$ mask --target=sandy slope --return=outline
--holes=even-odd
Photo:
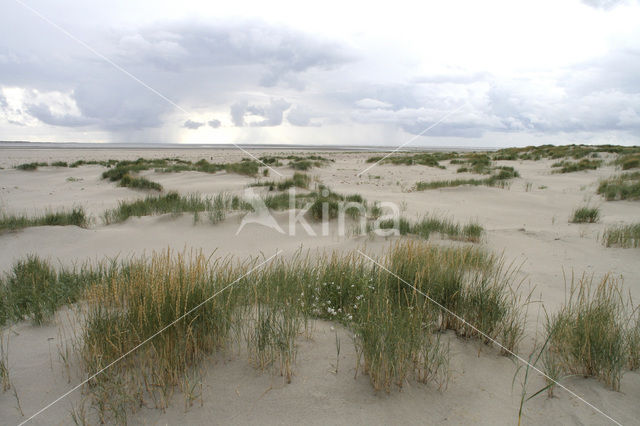
[[[407,216],[416,217],[429,212],[450,216],[462,222],[475,219],[489,231],[483,244],[496,252],[503,252],[507,261],[522,263],[522,277],[552,312],[564,299],[563,273],[615,274],[623,277],[626,286],[636,300],[640,299],[639,250],[604,248],[596,239],[607,224],[639,220],[639,202],[605,202],[594,193],[599,178],[614,173],[612,168],[561,175],[550,174],[550,162],[501,162],[516,167],[523,177],[513,180],[510,188],[463,187],[419,192],[410,191],[416,181],[462,177],[452,165],[443,170],[421,166],[378,166],[358,177],[369,155],[361,153],[322,153],[337,160],[329,166],[309,172],[338,193],[360,193],[369,200],[397,202]],[[512,424],[516,422],[520,386],[511,387],[515,364],[488,347],[451,338],[452,379],[446,392],[409,382],[400,393],[374,394],[365,376],[353,379],[355,360],[349,332],[338,327],[342,348],[339,374],[329,372],[335,362],[335,337],[330,324],[319,322],[311,342],[301,337],[293,384],[283,385],[282,378],[255,372],[238,352],[217,356],[206,368],[203,408],[197,404],[185,413],[182,396],[176,393],[172,407],[166,413],[144,408],[131,419],[135,423],[170,424],[319,423],[449,423]],[[0,235],[0,270],[6,271],[14,260],[32,252],[66,263],[118,255],[125,256],[165,249],[199,249],[219,255],[268,256],[280,249],[286,257],[301,248],[315,250],[348,250],[365,245],[374,252],[389,244],[381,238],[338,236],[333,222],[329,236],[310,236],[299,226],[294,237],[252,223],[237,233],[241,217],[228,217],[221,225],[193,224],[193,217],[145,217],[106,227],[99,222],[100,213],[120,201],[146,195],[100,180],[101,167],[87,166],[74,169],[43,168],[31,173],[9,168],[22,162],[112,158],[125,159],[178,156],[192,160],[236,161],[246,155],[236,151],[171,150],[163,151],[127,150],[57,150],[3,149],[0,160],[0,211],[29,213],[81,204],[97,219],[89,230],[75,227],[41,227]],[[56,323],[66,318],[65,309],[54,323],[40,328],[24,323],[11,327],[10,365],[24,414],[31,414],[70,387],[57,353],[62,339]],[[640,374],[626,373],[621,392],[611,392],[594,380],[572,379],[567,382],[578,393],[622,423],[633,424],[640,418]],[[529,424],[603,424],[606,420],[581,402],[559,390],[557,399],[536,398],[527,405],[526,419]],[[169,190],[213,194],[223,191],[239,193],[255,179],[222,173],[213,175],[194,172],[161,175],[150,172],[145,173]],[[579,225],[567,223],[572,209],[587,202],[601,206],[603,218],[599,224]],[[70,423],[69,406],[81,399],[77,392],[48,411],[36,423]],[[0,422],[9,424],[21,421],[13,394],[0,394]],[[521,350],[526,356],[532,345],[537,307],[530,312],[529,335]],[[277,221],[286,229],[288,212],[276,214]],[[532,379],[531,390],[543,385],[539,377]],[[277,169],[287,176],[293,172],[288,168]],[[72,372],[73,384],[79,378]]]

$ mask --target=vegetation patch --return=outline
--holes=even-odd
[[[574,210],[571,217],[570,222],[573,223],[594,223],[598,221],[600,217],[600,208],[596,207],[583,206]]]
[[[269,188],[269,191],[275,191],[273,190],[283,191],[288,189],[292,187],[296,187],[304,189],[308,189],[311,181],[311,179],[308,175],[303,173],[295,172],[293,176],[290,178],[285,179],[281,181],[264,181],[251,184],[252,187],[264,186]]]
[[[32,171],[37,170],[38,167],[44,167],[48,166],[48,163],[44,162],[32,162],[30,163],[25,163],[15,166],[16,169],[21,170],[28,171]]]
[[[3,214],[0,218],[0,232],[9,231],[14,231],[28,227],[43,226],[60,226],[75,225],[83,228],[89,226],[89,219],[82,207],[75,207],[70,211],[63,210],[56,212],[50,212],[43,215],[36,216],[14,215]]]
[[[558,169],[553,172],[556,173],[568,173],[586,170],[594,170],[598,168],[603,164],[602,160],[596,159],[588,159],[584,158],[577,162],[567,161],[566,160],[554,163],[551,167]]]
[[[212,197],[203,197],[197,194],[182,196],[175,192],[171,192],[164,195],[148,196],[141,200],[129,201],[120,201],[118,207],[106,211],[103,215],[104,224],[120,223],[131,217],[138,217],[171,213],[173,214],[194,213],[194,221],[198,221],[201,213],[206,214],[212,223],[216,223],[224,219],[229,211],[236,210],[250,210],[251,206],[237,196],[222,193]]]
[[[640,168],[640,152],[635,154],[628,154],[619,156],[615,161],[615,164],[619,165],[623,170],[628,170],[633,169]]]
[[[531,146],[520,148],[508,148],[499,150],[492,154],[493,160],[528,160],[537,161],[543,159],[551,159],[572,158],[576,160],[588,157],[594,158],[598,158],[600,153],[620,154],[620,155],[640,152],[640,147],[628,147],[613,145],[563,145],[559,146],[549,145],[542,145],[538,146]]]
[[[547,318],[546,327],[548,351],[546,355],[545,368],[553,379],[574,375],[597,378],[614,390],[619,390],[625,366],[630,362],[630,357],[634,354],[630,351],[629,338],[630,334],[629,315],[626,305],[622,298],[622,288],[618,281],[607,275],[595,287],[591,279],[584,276],[576,283],[572,280],[566,303],[554,314]]]
[[[636,248],[640,247],[640,223],[635,223],[635,224],[608,226],[603,233],[602,240],[603,244],[608,247]]]
[[[597,191],[600,194],[604,196],[607,201],[622,200],[635,200],[640,199],[640,172],[628,172],[600,181]]]
[[[374,156],[370,157],[365,161],[368,163],[375,163],[379,162],[382,164],[407,165],[421,165],[443,169],[446,168],[438,163],[441,161],[448,160],[458,157],[457,153],[453,152],[443,153],[437,152],[435,153],[428,153],[408,154],[400,155],[395,153],[387,157],[381,156]]]
[[[156,182],[151,181],[143,177],[133,177],[126,173],[119,182],[119,186],[132,188],[149,190],[162,191],[162,185]]]
[[[322,167],[335,160],[314,154],[311,154],[303,156],[296,155],[278,156],[263,156],[259,159],[265,164],[273,166],[282,166],[286,160],[287,165],[295,170],[305,171],[315,167]]]
[[[494,174],[489,177],[481,179],[469,178],[471,179],[459,179],[436,181],[422,182],[416,182],[415,189],[419,191],[448,187],[454,187],[466,185],[477,186],[493,186],[504,187],[508,185],[508,180],[519,177],[519,173],[511,167],[502,166],[494,168]]]
[[[35,324],[40,324],[49,319],[59,307],[77,301],[85,287],[103,272],[84,266],[78,268],[68,269],[63,268],[58,272],[52,267],[50,263],[35,256],[31,255],[14,263],[10,272],[0,279],[0,326],[30,318]]]
[[[427,216],[416,222],[412,222],[404,217],[400,217],[397,221],[391,220],[382,221],[380,224],[380,229],[397,229],[401,235],[413,234],[427,240],[435,232],[449,239],[473,242],[479,242],[484,232],[484,228],[479,224],[475,222],[471,222],[463,226],[448,219],[431,216]]]
[[[462,338],[490,342],[468,325],[473,324],[491,338],[496,338],[513,351],[522,337],[524,320],[518,299],[513,297],[514,273],[504,268],[501,258],[475,247],[440,247],[418,242],[401,242],[391,246],[378,260],[389,273],[356,252],[315,256],[299,253],[290,259],[277,259],[257,269],[260,259],[239,262],[229,258],[214,261],[202,254],[174,254],[169,251],[145,257],[57,273],[47,262],[32,257],[15,266],[16,282],[3,287],[3,295],[12,294],[2,306],[18,312],[18,306],[26,306],[16,318],[40,309],[47,312],[45,318],[66,300],[73,301],[82,293],[87,301],[76,344],[82,367],[88,375],[97,372],[136,347],[134,352],[91,380],[84,390],[100,421],[125,423],[129,414],[145,405],[166,409],[175,389],[183,389],[186,407],[193,394],[187,391],[201,363],[211,354],[226,348],[243,347],[249,363],[258,369],[281,375],[286,383],[295,380],[297,340],[311,333],[310,320],[317,318],[340,322],[353,331],[357,357],[355,373],[367,375],[374,389],[389,392],[411,380],[445,389],[448,378],[448,346],[444,341],[442,331],[450,330]],[[17,302],[36,296],[39,308]],[[451,311],[442,310],[434,301]],[[464,323],[455,314],[470,321]]]

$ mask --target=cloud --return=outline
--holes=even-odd
[[[66,114],[60,115],[54,115],[49,106],[42,103],[37,104],[31,104],[27,106],[27,112],[32,116],[44,123],[56,126],[76,127],[90,125],[91,121],[83,117]]]
[[[368,98],[364,98],[359,100],[355,102],[355,105],[360,108],[369,109],[387,109],[393,106],[392,104],[375,99]]]
[[[231,105],[230,109],[230,113],[233,124],[238,127],[241,127],[245,125],[245,121],[244,118],[248,103],[246,100],[241,102],[237,102]]]
[[[183,125],[184,128],[196,130],[205,124],[201,122],[199,122],[193,121],[189,119],[190,120],[185,121]]]
[[[288,113],[286,118],[289,123],[295,126],[304,127],[318,127],[322,125],[318,122],[311,121],[315,117],[312,111],[308,108],[299,105],[292,108]]]
[[[349,62],[353,60],[353,54],[346,49],[344,45],[319,39],[296,30],[273,26],[260,21],[215,21],[210,24],[201,24],[185,21],[159,27],[142,28],[136,33],[124,35],[119,39],[118,50],[118,57],[127,63],[134,64],[152,65],[162,70],[181,71],[195,67],[202,68],[256,67],[259,75],[257,83],[265,87],[274,87],[283,81],[287,87],[302,89],[305,84],[295,76],[312,69],[331,69]]]
[[[283,113],[292,105],[284,99],[271,99],[269,105],[263,105],[249,104],[247,101],[237,102],[231,105],[230,112],[234,125],[240,127],[248,125],[254,127],[266,127],[279,126],[283,120]],[[251,121],[247,122],[246,118],[251,118]]]
[[[82,40],[90,40],[93,47],[153,89],[188,111],[195,106],[210,105],[216,109],[232,105],[240,92],[267,86],[277,90],[279,86],[302,91],[307,84],[303,74],[313,70],[330,70],[349,62],[353,56],[344,45],[298,31],[257,21],[238,20],[199,22],[192,20],[182,20],[169,23],[151,24],[136,28],[115,27],[107,31],[92,29],[90,35],[77,29],[71,31]],[[16,36],[11,43],[0,44],[0,80],[2,87],[17,87],[26,90],[69,92],[77,106],[79,118],[47,112],[46,101],[31,106],[32,113],[44,122],[61,126],[75,127],[86,124],[95,129],[116,133],[158,128],[172,121],[169,115],[182,113],[175,106],[57,31],[51,31],[51,37],[43,38],[38,32],[31,40],[26,29],[12,24],[0,17],[0,24],[16,30]],[[264,120],[250,123],[251,126],[276,126],[282,123],[282,114],[289,106],[276,102],[260,111],[243,111],[242,104],[239,113],[262,116]],[[244,126],[243,117],[236,117],[234,125]]]
[[[581,0],[586,5],[594,8],[606,10],[610,10],[620,5],[626,3],[630,2],[627,0]]]
[[[170,141],[182,128],[221,127],[220,119],[193,121],[187,117],[215,117],[228,109],[234,129],[228,129],[235,138],[250,138],[260,133],[277,140],[303,138],[310,133],[318,140],[338,140],[337,134],[350,143],[368,143],[371,134],[407,138],[405,132],[416,135],[462,104],[468,105],[428,132],[428,136],[482,138],[486,134],[504,133],[506,137],[568,134],[597,136],[611,132],[625,132],[638,141],[640,109],[640,45],[637,41],[639,26],[628,22],[640,9],[629,8],[628,21],[621,19],[621,31],[610,29],[625,10],[607,12],[588,10],[586,5],[574,4],[570,12],[586,13],[593,21],[594,38],[575,43],[596,43],[591,51],[608,52],[597,58],[590,52],[582,62],[548,59],[558,52],[532,52],[532,57],[543,60],[539,64],[512,69],[486,57],[484,49],[459,61],[454,50],[441,58],[436,54],[415,55],[416,51],[399,49],[401,40],[390,37],[382,47],[366,36],[329,40],[326,35],[340,34],[329,29],[321,34],[313,34],[260,21],[229,19],[129,19],[147,24],[132,26],[112,17],[101,26],[84,26],[80,13],[51,17],[66,24],[71,32],[171,101],[170,103],[53,28],[48,28],[18,5],[8,5],[7,13],[0,17],[0,24],[11,36],[0,44],[0,132],[17,122],[24,125],[17,135],[74,135],[83,140],[90,130],[104,136],[102,140],[117,140],[124,136],[163,135],[162,141]],[[584,0],[591,7],[608,11],[625,1]],[[559,9],[558,22],[566,17],[568,7]],[[584,36],[577,24],[573,38]],[[279,127],[263,133],[259,127]],[[321,127],[306,134],[308,127]],[[57,127],[49,130],[42,123]],[[28,95],[15,96],[20,90]]]

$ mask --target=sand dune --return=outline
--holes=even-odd
[[[519,277],[524,280],[523,292],[535,287],[534,296],[552,313],[564,302],[566,275],[588,273],[597,277],[610,273],[623,278],[625,288],[635,300],[640,300],[640,264],[637,249],[605,248],[598,238],[608,224],[638,222],[640,207],[637,201],[605,202],[595,193],[599,179],[615,173],[613,166],[567,174],[551,174],[551,161],[500,161],[500,165],[516,167],[522,177],[512,180],[508,188],[464,186],[425,191],[412,190],[417,181],[471,177],[449,165],[444,170],[423,166],[380,165],[357,177],[370,153],[320,153],[336,161],[307,172],[337,193],[357,193],[371,201],[391,201],[402,207],[404,215],[413,219],[430,212],[462,222],[475,220],[487,230],[482,245],[521,266]],[[128,419],[134,424],[327,424],[445,423],[450,424],[516,424],[521,386],[512,384],[516,363],[487,345],[446,335],[451,345],[451,380],[445,392],[431,386],[408,382],[400,392],[374,392],[365,375],[354,380],[355,356],[350,331],[339,325],[317,320],[312,340],[300,339],[294,381],[286,385],[281,377],[258,372],[246,363],[242,353],[219,353],[206,364],[203,399],[185,412],[182,399],[177,391],[172,405],[165,411],[144,407]],[[120,201],[142,198],[148,193],[120,187],[101,178],[102,166],[71,168],[40,167],[35,171],[19,171],[10,167],[30,161],[61,161],[180,157],[187,160],[237,161],[245,155],[235,150],[143,150],[3,149],[0,159],[0,212],[29,214],[80,205],[95,219],[89,228],[44,226],[0,234],[0,271],[8,271],[14,261],[32,253],[64,264],[138,255],[171,248],[178,251],[196,249],[215,256],[260,257],[283,250],[283,256],[292,256],[297,250],[346,251],[362,247],[377,253],[398,237],[338,236],[336,220],[331,222],[329,236],[323,236],[320,222],[312,225],[317,236],[308,235],[300,225],[293,236],[251,223],[237,233],[243,215],[234,213],[218,224],[194,223],[192,215],[164,215],[129,219],[121,224],[103,225],[99,216]],[[59,331],[59,325],[69,321],[70,310],[65,308],[50,323],[37,327],[25,322],[9,327],[11,376],[23,413],[28,416],[69,389],[82,375],[72,370],[70,382],[58,354],[58,348],[67,337]],[[621,392],[613,392],[594,379],[570,378],[564,384],[623,424],[636,424],[640,416],[640,375],[636,372],[625,373]],[[584,403],[560,390],[552,400],[543,395],[527,403],[525,424],[604,424],[607,420]],[[163,174],[147,171],[141,174],[163,185],[166,191],[212,195],[222,192],[241,194],[255,178],[225,173],[210,174],[194,172]],[[34,420],[34,424],[70,424],[69,407],[83,398],[77,391]],[[593,224],[574,224],[567,222],[573,209],[585,203],[601,206],[602,220]],[[12,392],[0,393],[0,417],[3,425],[23,421]],[[540,304],[531,307],[526,336],[519,351],[526,359],[533,348]],[[334,328],[343,343],[338,374],[330,372],[336,356]],[[274,213],[275,220],[286,230],[289,212]],[[531,378],[531,389],[544,387],[544,380],[538,376]],[[284,166],[275,168],[287,177],[294,171]],[[254,151],[258,154],[291,154],[285,151]],[[433,237],[434,244],[453,244]]]

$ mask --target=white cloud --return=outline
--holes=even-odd
[[[378,100],[369,98],[365,98],[359,100],[355,102],[355,105],[360,108],[369,109],[385,109],[390,108],[393,106],[389,103]]]

